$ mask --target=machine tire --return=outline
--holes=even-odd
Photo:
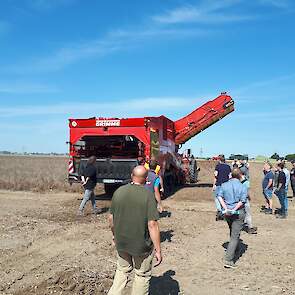
[[[192,159],[189,165],[189,179],[190,183],[197,183],[198,179],[198,172],[199,170],[197,168],[197,164],[196,160]]]
[[[115,184],[104,184],[104,188],[105,192],[106,195],[112,198],[112,197],[114,193],[119,187],[121,185]]]

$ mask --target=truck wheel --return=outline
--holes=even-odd
[[[190,183],[196,183],[198,180],[198,173],[197,164],[195,160],[192,160],[189,165],[189,177]]]
[[[104,186],[105,194],[110,197],[112,197],[114,193],[119,187],[121,185],[115,184],[104,184]]]

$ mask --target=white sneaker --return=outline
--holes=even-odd
[[[78,209],[77,215],[80,216],[84,216],[84,215],[83,211],[79,210]]]

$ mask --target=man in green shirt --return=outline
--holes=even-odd
[[[113,284],[108,294],[111,295],[121,295],[128,281],[128,277],[132,270],[135,269],[135,277],[132,291],[132,295],[149,295],[149,287],[152,271],[152,265],[154,254],[156,257],[156,262],[155,266],[159,265],[162,261],[160,241],[160,233],[158,223],[159,215],[155,198],[151,192],[144,188],[147,176],[147,170],[142,166],[136,166],[132,173],[132,183],[122,186],[114,193],[111,206],[109,220],[111,229],[113,234],[113,238],[118,254],[117,268]]]

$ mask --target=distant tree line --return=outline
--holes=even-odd
[[[67,153],[57,153],[53,152],[49,153],[31,152],[27,152],[21,153],[8,151],[4,150],[5,151],[0,151],[0,154],[5,155],[31,155],[35,156],[33,155],[39,156],[37,155],[42,156],[42,155],[45,156],[58,156],[67,155]]]
[[[289,154],[284,157],[279,157],[281,156],[277,153],[275,153],[269,158],[277,160],[282,159],[286,159],[284,160],[290,161],[295,160],[295,154]]]
[[[285,156],[285,158],[288,162],[289,161],[295,160],[295,154],[289,154]]]
[[[17,154],[9,151],[3,150],[5,151],[0,151],[0,154],[6,155],[15,154]]]

